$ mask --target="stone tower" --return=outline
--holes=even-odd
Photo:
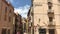
[[[34,34],[60,34],[60,0],[31,0],[33,1],[32,5],[33,4],[32,8],[33,6],[33,14],[34,18],[33,16],[34,26]]]

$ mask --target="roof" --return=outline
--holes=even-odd
[[[31,11],[31,7],[28,12],[27,16],[29,16]]]
[[[4,2],[9,6],[12,8],[13,8],[14,11],[14,7],[9,3],[5,0],[1,0]]]

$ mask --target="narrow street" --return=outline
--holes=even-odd
[[[0,34],[60,34],[60,0],[0,0]]]

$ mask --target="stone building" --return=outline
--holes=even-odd
[[[28,33],[30,34],[34,34],[32,33],[33,31],[33,18],[32,7],[30,7],[30,8],[27,15],[28,21]]]
[[[23,33],[27,32],[26,31],[26,18],[22,18],[23,28]]]
[[[32,0],[32,7],[31,5],[32,9],[31,7],[33,14],[33,21],[34,25],[33,23],[34,28],[33,26],[34,30],[34,34],[60,34],[60,0]]]
[[[22,20],[22,16],[17,13],[13,16],[15,16],[14,19],[15,20],[14,23],[14,34],[20,33],[18,34],[23,34],[23,25]]]
[[[14,9],[12,5],[10,3],[5,0],[0,0],[0,34],[13,34],[13,21]]]

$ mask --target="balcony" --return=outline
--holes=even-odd
[[[48,17],[50,17],[54,18],[54,14],[53,10],[48,10]]]
[[[48,27],[50,28],[54,28],[56,24],[55,25],[55,21],[51,22],[48,22]]]

